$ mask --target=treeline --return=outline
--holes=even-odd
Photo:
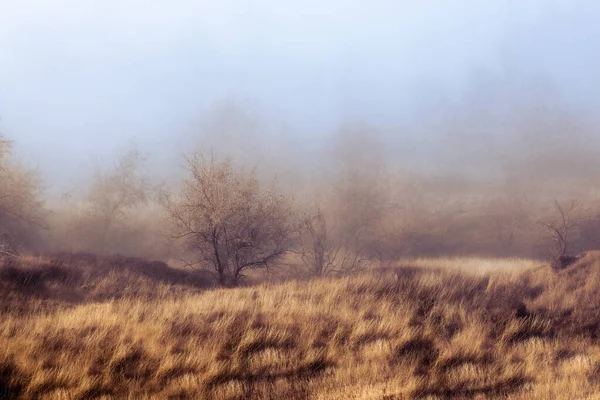
[[[370,264],[387,265],[403,258],[446,255],[516,256],[559,259],[600,245],[600,192],[595,173],[600,165],[589,129],[567,123],[553,111],[532,121],[530,113],[506,127],[506,135],[488,134],[489,143],[467,134],[455,124],[433,146],[412,148],[436,168],[414,167],[408,146],[397,143],[397,138],[364,123],[344,123],[320,148],[290,149],[290,144],[272,137],[270,154],[266,145],[252,152],[249,144],[259,128],[244,114],[229,105],[205,126],[209,133],[195,151],[188,151],[180,161],[182,169],[165,181],[154,180],[152,156],[145,156],[135,147],[127,148],[59,200],[45,201],[42,171],[31,170],[14,159],[10,140],[0,141],[0,218],[2,254],[7,258],[23,252],[71,251],[104,254],[113,253],[170,260],[190,266],[212,270],[221,285],[235,285],[252,270],[284,271],[293,264],[295,273],[320,275],[344,273]],[[457,112],[455,117],[473,128],[472,120]],[[570,136],[563,136],[557,128],[570,129]],[[463,164],[450,162],[462,158]]]

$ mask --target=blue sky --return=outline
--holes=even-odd
[[[62,180],[109,156],[115,149],[135,139],[139,146],[167,160],[184,149],[190,138],[207,109],[222,98],[237,98],[253,104],[261,118],[273,126],[288,125],[304,140],[317,143],[323,134],[345,119],[364,119],[381,126],[416,124],[441,102],[461,102],[482,76],[492,76],[516,89],[538,78],[558,91],[562,100],[573,107],[592,109],[600,104],[597,90],[600,86],[600,5],[594,1],[433,0],[429,1],[374,0],[366,1],[314,0],[293,2],[272,0],[187,1],[93,0],[0,0],[0,111],[2,131],[17,142],[19,152],[30,162],[38,163],[49,179]]]

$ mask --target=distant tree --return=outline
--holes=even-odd
[[[330,200],[331,206],[331,218],[335,223],[339,235],[347,250],[351,250],[356,254],[363,254],[369,257],[379,257],[381,251],[379,230],[391,203],[388,175],[388,166],[385,150],[382,144],[380,132],[369,125],[361,122],[345,123],[335,132],[332,143],[333,147],[332,160],[334,166],[335,178],[333,194]]]
[[[246,172],[234,169],[231,161],[215,161],[212,157],[207,159],[203,154],[197,153],[187,161],[189,176],[184,182],[184,186],[179,194],[172,196],[164,196],[163,201],[167,216],[172,225],[171,238],[182,244],[184,249],[194,254],[194,260],[188,264],[213,269],[221,286],[236,285],[248,269],[267,269],[279,265],[288,251],[292,249],[297,228],[294,223],[293,212],[288,199],[271,188],[267,189],[263,188],[253,172]]]
[[[114,165],[98,171],[91,181],[90,186],[82,193],[82,199],[74,204],[74,234],[84,247],[102,253],[107,251],[111,236],[119,229],[127,225],[132,212],[148,202],[152,189],[142,169],[144,160],[142,155],[136,148],[132,148],[121,155]]]
[[[309,270],[312,275],[321,276],[332,274],[345,273],[356,270],[364,266],[366,262],[361,253],[355,248],[351,248],[344,240],[344,236],[336,232],[328,221],[322,209],[317,206],[316,211],[308,212],[302,217],[301,224],[301,245],[298,252],[302,261]]]
[[[335,185],[335,193],[333,202],[336,206],[333,213],[338,231],[348,249],[384,264],[386,264],[411,255],[434,251],[448,227],[446,208],[451,204],[442,196],[431,196],[417,179],[412,179],[398,170],[382,165],[379,169],[368,172],[360,171],[353,171],[341,176]]]
[[[41,193],[38,174],[35,170],[28,169],[13,159],[12,154],[12,142],[0,135],[0,255],[9,256],[17,256],[20,249],[32,236],[38,228],[47,228],[45,220],[45,211],[40,197]]]
[[[553,267],[558,269],[563,268],[569,263],[573,256],[568,253],[577,232],[578,224],[579,220],[576,215],[579,205],[576,199],[564,204],[555,199],[554,204],[555,215],[547,220],[540,222],[541,226],[550,234],[550,254],[553,263]]]

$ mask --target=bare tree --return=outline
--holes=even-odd
[[[336,224],[340,238],[346,248],[356,254],[364,254],[370,257],[379,257],[381,251],[379,230],[389,208],[391,200],[387,176],[388,168],[384,154],[384,150],[378,140],[378,132],[363,124],[352,124],[342,126],[336,135],[334,160],[337,167],[337,181],[334,185],[334,193],[331,200],[335,207],[331,214]]]
[[[569,254],[569,250],[577,230],[577,224],[579,220],[576,215],[577,210],[579,206],[577,200],[572,200],[565,204],[561,204],[557,199],[554,202],[555,217],[546,221],[540,221],[541,226],[549,233],[551,241],[550,249],[550,253],[553,263],[553,267],[556,269],[564,268],[572,261],[573,257]]]
[[[37,171],[26,168],[12,158],[12,142],[0,135],[0,255],[9,256],[17,256],[22,245],[33,235],[35,230],[39,228],[46,229],[45,214],[43,203],[40,199],[40,186]]]
[[[236,285],[248,269],[270,268],[281,264],[286,254],[293,246],[293,240],[297,229],[293,220],[293,213],[287,198],[276,192],[274,188],[264,189],[256,177],[254,171],[248,172],[235,170],[230,161],[219,162],[198,153],[188,160],[189,177],[185,180],[183,189],[177,196],[164,196],[163,201],[167,216],[172,224],[171,238],[183,244],[185,250],[193,252],[195,260],[187,264],[191,266],[209,267],[213,269],[220,285]]]
[[[301,246],[299,252],[302,261],[312,274],[316,276],[322,276],[330,274],[347,273],[358,269],[364,266],[366,262],[361,253],[355,249],[351,249],[344,243],[343,236],[337,234],[327,221],[325,214],[319,206],[314,213],[307,213],[302,220],[301,225]]]
[[[109,168],[98,171],[92,181],[88,189],[84,192],[82,201],[73,204],[73,224],[74,234],[78,240],[82,241],[84,247],[90,248],[102,253],[107,251],[111,236],[119,229],[126,227],[132,212],[148,202],[152,189],[142,170],[144,158],[136,148],[132,148],[121,155],[115,164]]]

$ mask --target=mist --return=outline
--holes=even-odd
[[[14,156],[41,176],[46,207],[62,222],[65,209],[79,208],[94,185],[94,176],[108,176],[122,154],[132,149],[140,154],[139,172],[148,186],[177,192],[185,174],[186,157],[198,148],[218,159],[230,158],[238,167],[255,168],[261,181],[276,179],[279,188],[304,207],[317,202],[342,222],[379,202],[400,215],[383,235],[409,245],[390,243],[377,257],[397,257],[406,254],[504,253],[533,255],[540,240],[533,225],[523,229],[519,250],[493,243],[494,232],[485,233],[489,244],[475,244],[491,215],[488,210],[507,198],[525,198],[533,222],[552,214],[552,200],[580,199],[586,218],[595,218],[599,190],[598,6],[592,1],[313,2],[295,6],[276,2],[227,2],[218,4],[179,1],[170,5],[148,5],[137,1],[107,1],[102,3],[53,0],[48,2],[24,1],[0,6],[0,131],[14,142]],[[147,229],[159,219],[142,217],[158,206],[151,194],[138,209],[136,217]],[[370,198],[356,204],[340,195],[345,184]],[[70,241],[57,233],[47,246],[59,248]]]
[[[174,1],[109,0],[0,0],[0,398],[49,399],[134,398],[223,399],[584,399],[600,392],[600,95],[600,3],[596,1],[538,0],[370,0],[310,0],[291,2],[270,0]]]

